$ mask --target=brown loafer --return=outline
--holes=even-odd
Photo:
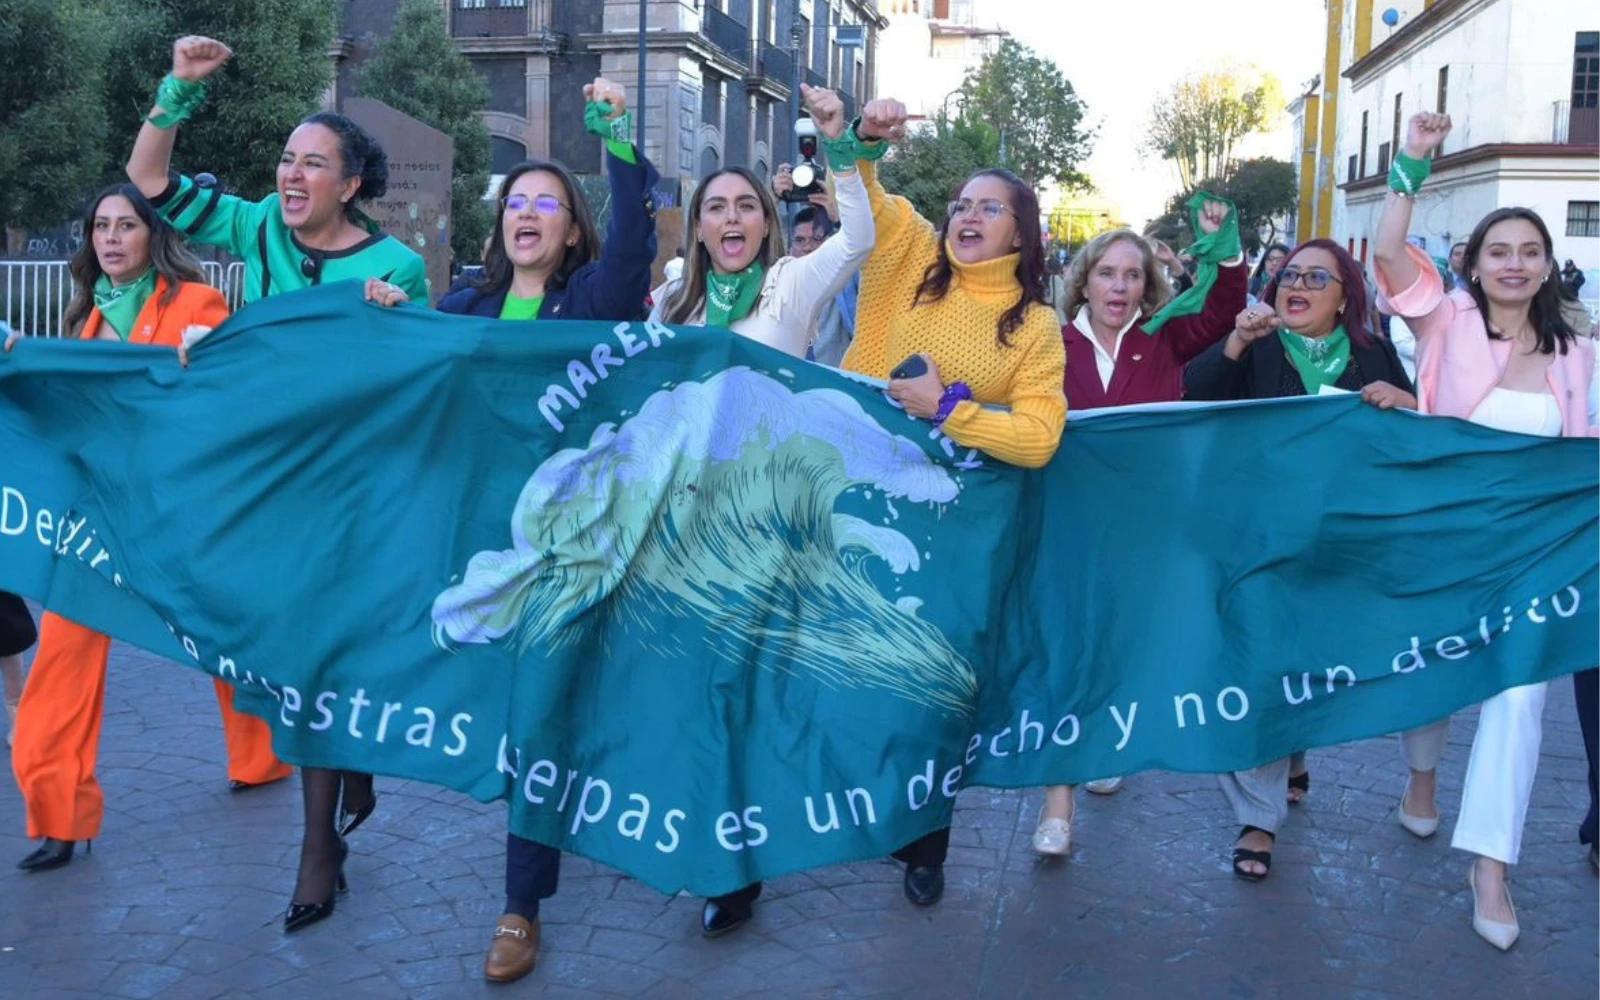
[[[540,925],[537,918],[531,923],[519,915],[508,914],[501,917],[494,931],[492,942],[485,963],[485,978],[492,982],[512,982],[524,977],[535,968],[540,948]]]

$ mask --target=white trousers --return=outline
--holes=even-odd
[[[1517,863],[1542,741],[1542,720],[1548,684],[1541,683],[1508,689],[1483,703],[1465,777],[1460,812],[1452,839],[1452,847],[1509,864]],[[1402,749],[1407,765],[1415,771],[1436,770],[1447,741],[1449,718],[1401,735]]]

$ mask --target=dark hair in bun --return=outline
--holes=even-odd
[[[332,112],[318,112],[304,119],[301,125],[320,125],[334,132],[339,139],[343,178],[359,177],[360,184],[356,194],[345,207],[347,217],[356,218],[356,202],[380,198],[386,193],[388,176],[387,155],[377,140],[348,117]]]

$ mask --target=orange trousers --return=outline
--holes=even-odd
[[[38,651],[26,681],[16,720],[12,764],[26,806],[28,837],[76,841],[97,837],[104,813],[104,797],[95,772],[104,708],[105,683],[111,640],[106,636],[48,612],[42,618]],[[233,709],[233,688],[219,680],[214,682],[223,718],[231,780],[254,785],[280,780],[290,775],[293,769],[276,758],[271,748],[270,728],[264,720]]]

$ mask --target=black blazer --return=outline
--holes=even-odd
[[[1233,361],[1224,354],[1226,339],[1218,342],[1186,366],[1184,376],[1185,398],[1200,401],[1217,401],[1278,398],[1306,395],[1306,389],[1277,335],[1270,335],[1252,343],[1239,361]],[[1415,389],[1390,341],[1380,336],[1371,336],[1369,346],[1363,347],[1352,340],[1350,362],[1335,384],[1337,388],[1359,391],[1372,382],[1386,382],[1414,395]]]

